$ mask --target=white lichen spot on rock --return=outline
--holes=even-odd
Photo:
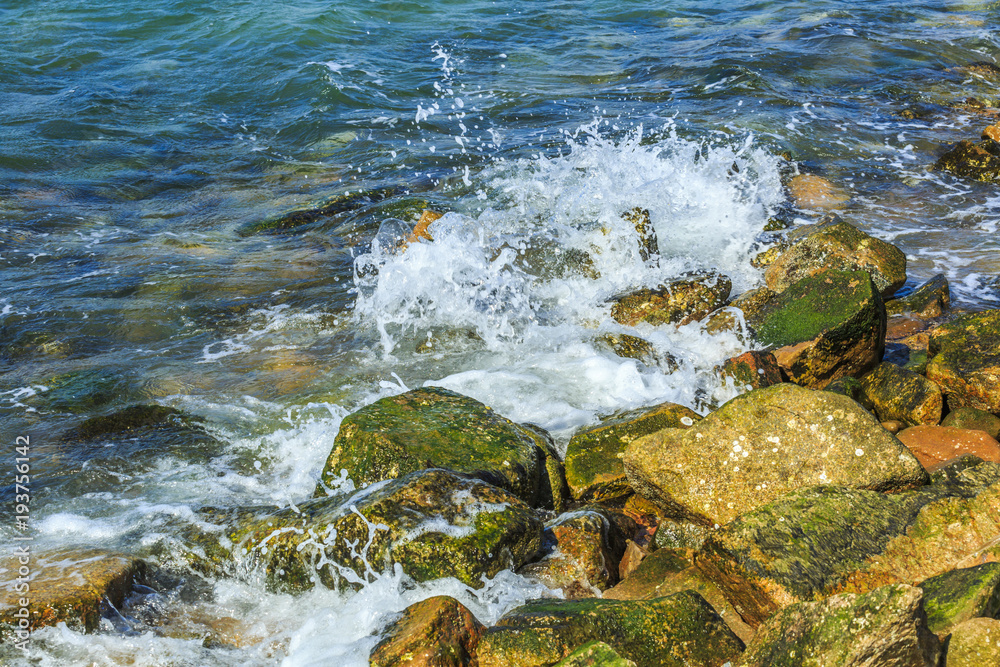
[[[860,456],[859,457],[864,455],[864,450],[863,450],[859,448],[855,450],[855,451],[856,456]]]

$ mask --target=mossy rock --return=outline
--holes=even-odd
[[[943,408],[943,396],[939,387],[923,376],[890,363],[884,362],[873,371],[861,379],[861,386],[881,421],[896,420],[910,426],[925,424],[934,426],[940,422]]]
[[[943,274],[938,274],[905,297],[890,300],[885,303],[888,316],[910,314],[923,318],[932,318],[941,316],[950,306],[950,289],[948,281]]]
[[[949,571],[928,579],[919,584],[924,593],[924,604],[927,614],[928,624],[932,631],[943,637],[949,633],[954,626],[970,618],[987,617],[993,618],[1000,614],[1000,563],[987,563],[981,565]]]
[[[96,548],[82,549],[63,549],[55,551],[30,551],[26,564],[15,554],[0,560],[0,574],[4,595],[0,603],[0,642],[19,642],[23,639],[17,635],[22,598],[27,600],[28,620],[32,631],[65,622],[69,628],[90,633],[98,628],[103,613],[111,611],[107,604],[120,608],[135,584],[144,584],[149,570],[145,562],[132,556]],[[18,591],[20,567],[26,567],[30,572],[29,591]],[[10,548],[16,554],[18,546],[31,545],[25,542]]]
[[[636,667],[636,662],[623,658],[608,644],[598,641],[593,641],[585,644],[557,663],[554,667]]]
[[[882,360],[886,327],[885,307],[878,292],[867,273],[861,271],[849,272],[831,270],[804,277],[762,303],[755,303],[744,314],[758,341],[774,352],[779,364],[793,383],[820,389],[830,382],[844,376],[860,376],[872,369]]]
[[[364,486],[426,468],[442,468],[470,474],[510,491],[529,504],[535,505],[544,500],[547,476],[545,466],[547,443],[537,432],[510,421],[476,400],[439,387],[426,387],[382,399],[344,418],[322,472],[315,496],[325,496],[323,481],[338,479],[343,469],[358,486]]]
[[[1000,417],[980,409],[968,407],[954,409],[941,422],[941,426],[984,431],[994,439],[1000,439]]]
[[[836,484],[850,487],[885,491],[910,488],[927,483],[927,474],[909,451],[880,425],[874,417],[851,399],[827,392],[809,390],[790,384],[782,384],[739,395],[689,429],[665,429],[633,441],[625,451],[624,463],[629,483],[638,493],[660,506],[666,515],[708,525],[724,525],[741,514],[770,503],[792,489],[819,484]]]
[[[890,296],[904,284],[906,279],[906,258],[904,253],[893,245],[875,238],[857,229],[834,214],[830,214],[815,224],[797,228],[788,234],[788,241],[793,244],[771,263],[765,272],[765,278],[768,288],[777,292],[783,291],[799,280],[832,269],[845,272],[865,271],[870,275],[880,294],[884,298]]]
[[[930,358],[926,373],[927,378],[940,386],[946,397],[951,408],[972,407],[994,413],[1000,413],[1000,310],[990,310],[982,312],[964,315],[935,329],[930,335],[928,354]]]
[[[478,649],[479,667],[539,667],[552,664],[564,659],[581,646],[595,640],[606,642],[621,656],[643,666],[684,667],[718,667],[738,657],[743,648],[743,642],[733,634],[718,615],[702,597],[693,591],[683,591],[673,595],[646,601],[625,601],[593,599],[571,601],[559,600],[536,600],[509,612],[484,634]]]
[[[962,178],[985,182],[1000,181],[1000,142],[988,139],[977,143],[969,140],[963,140],[939,158],[934,168],[944,170]]]
[[[739,663],[740,667],[846,667],[860,665],[891,665],[895,667],[937,667],[941,651],[940,641],[927,627],[920,589],[904,585],[889,585],[862,595],[842,594],[817,602],[801,602],[787,607],[768,620],[756,633]]]
[[[727,277],[717,273],[691,274],[655,289],[644,288],[630,293],[612,297],[611,315],[615,321],[626,326],[634,326],[641,321],[655,326],[666,324],[685,324],[702,319],[710,313],[724,305],[731,291],[732,283]]]
[[[994,619],[980,618],[968,620],[954,628],[948,643],[945,667],[994,667],[1000,664],[1000,621]]]
[[[627,445],[636,439],[664,428],[687,428],[702,417],[688,408],[674,403],[664,403],[656,406],[615,414],[595,426],[577,432],[571,439],[567,447],[565,459],[566,477],[573,498],[581,502],[610,501],[633,493],[626,478],[622,458]]]
[[[753,389],[757,389],[783,383],[781,370],[774,355],[770,352],[764,351],[749,351],[725,361],[720,369],[720,373],[723,378],[732,378],[738,387]]]
[[[446,470],[430,469],[417,471],[369,488],[351,497],[316,498],[265,516],[245,520],[227,535],[237,558],[263,567],[270,583],[277,588],[295,590],[309,587],[318,582],[332,588],[344,583],[360,583],[369,571],[382,571],[398,563],[406,574],[418,582],[451,577],[477,589],[483,585],[482,576],[492,577],[502,570],[520,567],[540,549],[543,524],[534,511],[510,493],[477,479]]]
[[[831,486],[814,487],[792,491],[770,504],[743,515],[712,534],[694,559],[698,568],[721,588],[746,622],[755,628],[779,609],[796,602],[817,600],[843,592],[863,593],[886,584],[919,581],[955,568],[969,566],[968,559],[991,562],[998,559],[997,548],[990,545],[1000,531],[994,505],[1000,492],[1000,465],[966,462],[936,474],[934,484],[916,490],[890,494]]]
[[[473,662],[479,640],[485,628],[465,606],[450,596],[435,596],[410,605],[404,611],[401,617],[382,633],[383,638],[372,651],[369,660],[370,667],[416,667],[420,666],[449,667],[464,667]]]
[[[659,350],[648,340],[627,334],[610,333],[601,336],[599,340],[606,345],[619,357],[635,359],[648,366],[654,367],[658,366],[668,373],[672,373],[678,369],[679,365],[675,357],[668,352]]]

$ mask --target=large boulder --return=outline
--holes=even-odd
[[[786,383],[739,395],[689,429],[665,429],[636,440],[626,449],[624,463],[630,484],[637,492],[659,505],[668,515],[711,525],[723,525],[740,515],[773,501],[794,488],[823,484],[884,491],[910,488],[926,483],[926,473],[909,451],[879,425],[876,419],[853,400],[831,392],[817,392]]]
[[[718,667],[738,657],[744,646],[703,598],[692,590],[648,601],[627,601],[592,599],[571,601],[557,600],[536,600],[509,612],[484,634],[478,649],[479,667],[540,667],[558,662],[582,645],[595,640],[606,642],[621,656],[643,666],[686,667]]]
[[[1000,413],[1000,310],[991,310],[960,317],[935,329],[930,336],[928,352],[930,360],[926,372],[927,378],[939,385],[947,397],[949,408],[974,407],[993,413]]]
[[[861,386],[868,400],[872,404],[879,419],[883,421],[899,421],[909,426],[922,425],[935,425],[940,422],[943,409],[943,396],[939,387],[924,376],[884,361],[873,371],[861,379]]]
[[[344,582],[359,583],[373,571],[385,570],[397,562],[406,574],[420,582],[452,576],[475,589],[483,585],[482,576],[492,577],[502,570],[517,568],[529,560],[540,548],[543,524],[534,511],[509,492],[474,478],[441,469],[426,469],[373,486],[350,497],[315,498],[268,515],[243,518],[227,537],[236,558],[263,567],[272,586],[292,590],[306,588],[318,582],[332,588]]]
[[[688,428],[702,417],[688,408],[674,403],[664,403],[656,406],[616,414],[603,420],[598,424],[575,433],[567,446],[565,458],[566,479],[573,498],[582,502],[591,502],[611,500],[632,494],[632,490],[627,481],[622,459],[626,447],[635,439],[666,428]]]
[[[847,272],[864,271],[869,274],[882,297],[889,297],[906,282],[906,258],[904,253],[893,245],[870,236],[844,221],[835,214],[830,214],[816,224],[800,227],[789,233],[788,238],[793,244],[770,264],[765,272],[765,280],[768,288],[779,293],[799,280],[832,269]]]
[[[144,584],[148,571],[145,562],[132,556],[102,549],[69,549],[33,552],[29,542],[13,543],[9,555],[0,561],[0,587],[4,591],[0,603],[0,642],[17,644],[28,640],[26,629],[34,630],[64,622],[72,629],[89,632],[97,629],[107,603],[119,609],[135,584]],[[17,547],[26,547],[27,551],[19,551]]]
[[[858,667],[865,665],[884,667],[938,667],[941,647],[937,636],[928,629],[920,589],[904,585],[891,585],[876,589],[864,595],[846,594],[834,596],[822,601],[797,603],[780,611],[759,628],[739,663],[739,667]]]
[[[338,480],[342,470],[360,487],[428,468],[441,468],[472,475],[509,491],[531,505],[542,504],[548,479],[545,464],[547,449],[544,437],[535,431],[512,422],[478,401],[439,387],[424,387],[396,396],[384,398],[344,418],[322,472],[316,496],[326,496],[324,482]]]
[[[843,592],[863,593],[885,584],[917,582],[952,569],[1000,560],[1000,548],[994,543],[1000,531],[1000,519],[995,510],[1000,492],[1000,468],[995,463],[953,467],[936,474],[936,483],[918,490],[891,494],[829,486],[795,490],[770,504],[743,515],[711,535],[696,556],[696,565],[713,581],[717,583],[748,624],[755,627],[778,610],[796,602],[812,601]]]
[[[701,273],[690,275],[654,289],[645,288],[629,293],[612,297],[611,315],[615,321],[626,326],[633,326],[642,321],[655,326],[672,323],[681,325],[700,320],[713,311],[723,306],[731,291],[732,283],[727,277],[717,273]]]
[[[948,571],[928,579],[919,584],[924,593],[924,604],[930,629],[942,637],[950,633],[953,627],[971,618],[984,617],[995,617],[1000,611],[1000,563],[987,563],[982,565]]]
[[[477,646],[485,628],[466,607],[453,598],[446,596],[437,596],[420,601],[407,607],[400,618],[386,630],[381,641],[372,651],[369,661],[370,667],[464,667],[474,663]]]
[[[829,270],[800,278],[779,294],[767,290],[735,304],[744,309],[747,322],[760,342],[771,350],[791,381],[804,386],[820,389],[830,382],[844,376],[860,376],[872,369],[881,361],[885,346],[886,316],[883,301],[870,277],[863,271],[849,272]]]

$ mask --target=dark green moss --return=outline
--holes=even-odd
[[[924,606],[927,613],[929,627],[937,634],[947,634],[952,627],[970,618],[983,617],[995,617],[1000,611],[1000,563],[989,563],[981,565],[950,571],[926,580],[919,585],[924,590]]]

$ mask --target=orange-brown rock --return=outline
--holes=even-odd
[[[982,135],[982,138],[1000,142],[1000,124],[995,124],[985,128]]]
[[[750,351],[726,360],[721,369],[721,376],[733,378],[737,385],[754,389],[766,387],[776,384],[780,384],[783,380],[781,370],[774,355],[768,351]]]
[[[429,226],[444,215],[443,213],[425,209],[412,231],[406,240],[406,244],[417,242],[422,239],[427,240],[434,240],[429,231]]]
[[[404,610],[402,617],[387,630],[384,638],[372,651],[369,662],[371,667],[463,667],[476,664],[475,655],[477,646],[485,628],[466,607],[453,598],[446,596],[437,596],[415,603]]]
[[[942,467],[951,461],[963,455],[970,454],[987,461],[1000,463],[1000,443],[983,431],[962,429],[943,426],[920,425],[901,430],[897,436],[910,450],[928,471],[932,472]]]
[[[839,208],[850,199],[848,195],[834,185],[828,180],[819,176],[811,174],[800,174],[790,179],[786,186],[791,198],[799,208],[815,210],[831,210]]]

